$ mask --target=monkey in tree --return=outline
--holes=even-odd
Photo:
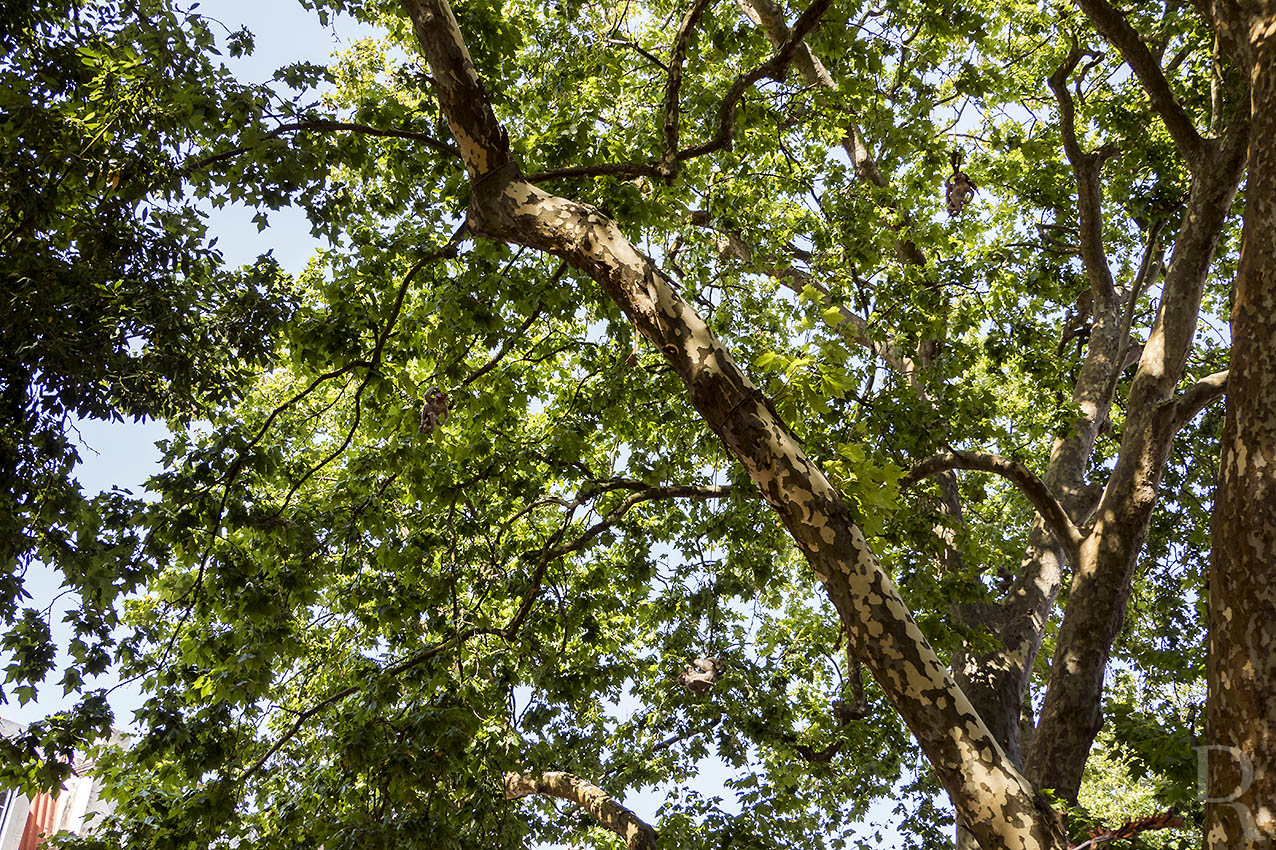
[[[954,149],[950,156],[953,171],[951,176],[945,181],[945,193],[948,211],[951,217],[961,213],[965,207],[972,200],[978,186],[965,172],[961,170],[962,154],[959,149]]]
[[[450,414],[448,393],[433,387],[426,395],[423,402],[420,420],[419,433],[426,435],[430,434],[439,426],[447,422]]]
[[[678,677],[677,681],[695,695],[701,696],[709,691],[721,673],[723,668],[720,660],[716,658],[696,658]]]

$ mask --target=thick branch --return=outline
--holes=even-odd
[[[1067,550],[1069,561],[1074,563],[1083,536],[1063,507],[1040,478],[1024,465],[993,453],[965,451],[951,451],[917,462],[900,481],[901,487],[908,487],[925,478],[947,470],[959,469],[983,471],[1000,475],[1014,484],[1030,501],[1060,543]]]
[[[653,828],[597,786],[573,774],[561,771],[547,771],[536,775],[511,772],[504,776],[505,798],[511,800],[534,795],[551,796],[571,802],[587,810],[601,824],[625,840],[628,850],[657,850],[657,835]]]
[[[1123,624],[1133,576],[1158,495],[1159,484],[1175,433],[1166,407],[1182,377],[1197,323],[1203,288],[1244,167],[1248,124],[1235,118],[1218,143],[1209,147],[1206,165],[1194,173],[1188,201],[1162,289],[1161,302],[1129,391],[1120,451],[1095,514],[1094,525],[1083,546],[1056,641],[1055,656],[1027,771],[1040,786],[1054,788],[1060,798],[1075,801],[1088,752],[1102,723],[1102,687],[1112,645]]]
[[[1075,42],[1067,57],[1048,79],[1048,83],[1059,104],[1060,128],[1064,150],[1073,169],[1078,188],[1078,232],[1082,259],[1090,285],[1094,310],[1107,312],[1116,302],[1115,286],[1104,248],[1103,235],[1101,167],[1106,154],[1103,150],[1090,153],[1084,152],[1078,139],[1075,124],[1075,106],[1067,85],[1068,79],[1085,53]]]
[[[1194,123],[1177,99],[1157,60],[1137,32],[1117,9],[1104,0],[1075,0],[1076,4],[1089,18],[1101,35],[1121,53],[1123,58],[1139,79],[1149,98],[1152,108],[1162,120],[1181,153],[1193,171],[1202,166],[1207,145],[1200,135]]]
[[[666,180],[672,181],[676,175],[680,117],[679,95],[686,52],[690,38],[699,21],[713,0],[694,0],[676,34],[670,57],[664,105],[664,129],[662,154],[659,170]]]
[[[772,0],[736,0],[749,18],[761,26],[774,46],[778,47],[789,39],[790,33],[781,8]],[[852,122],[841,144],[858,173],[879,188],[884,188],[889,184],[864,141],[862,131]],[[809,84],[831,90],[837,88],[824,65],[804,42],[795,60],[794,64]]]
[[[1074,41],[1072,48],[1061,64],[1046,80],[1060,105],[1060,132],[1065,153],[1071,163],[1075,165],[1085,157],[1077,136],[1075,122],[1075,106],[1071,93],[1067,87],[1067,80],[1085,55],[1085,51]]]
[[[1229,371],[1225,370],[1204,377],[1185,389],[1172,403],[1171,424],[1172,430],[1175,434],[1199,413],[1226,393],[1229,375]]]
[[[549,194],[521,178],[517,164],[507,159],[497,173],[485,169],[490,152],[509,149],[479,83],[446,0],[402,0],[414,24],[435,79],[449,81],[444,106],[472,176],[471,222],[477,234],[531,247],[559,256],[596,281],[642,335],[655,345],[687,388],[689,400],[774,508],[831,599],[859,655],[909,725],[953,800],[987,850],[1056,850],[1065,841],[1057,815],[1015,769],[916,624],[896,588],[869,547],[844,500],[775,411],[773,404],[747,377],[705,322],[611,220],[592,207]],[[790,40],[763,69],[778,73],[827,6],[827,0],[818,0],[802,14]],[[468,160],[471,154],[488,158],[478,165]]]
[[[757,82],[765,78],[780,79],[785,70],[794,59],[806,36],[813,31],[830,5],[832,0],[814,0],[796,21],[787,39],[770,59],[750,71],[739,76],[719,106],[718,115],[718,130],[711,140],[701,145],[679,151],[676,159],[683,161],[712,152],[730,147],[737,105],[746,91]]]
[[[442,69],[432,77],[441,110],[457,142],[471,181],[478,181],[512,164],[508,136],[494,114],[450,5],[436,0],[402,0],[402,5],[413,26],[414,32],[433,68]]]

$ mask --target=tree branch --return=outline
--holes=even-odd
[[[504,778],[505,797],[508,801],[534,795],[551,796],[571,802],[587,810],[599,823],[625,840],[628,850],[657,850],[657,834],[652,827],[597,786],[573,774],[561,771],[547,771],[539,774],[507,773]]]
[[[1226,393],[1229,376],[1229,371],[1225,370],[1204,377],[1185,389],[1171,403],[1171,423],[1172,433],[1176,433],[1199,413]]]
[[[1074,571],[1035,738],[1025,769],[1042,787],[1052,787],[1062,799],[1075,800],[1090,747],[1101,726],[1102,687],[1113,643],[1123,623],[1139,551],[1158,497],[1159,484],[1173,438],[1166,403],[1175,396],[1192,345],[1205,283],[1244,168],[1248,122],[1237,117],[1205,154],[1209,164],[1193,173],[1190,192],[1161,292],[1159,308],[1128,391],[1120,450],[1096,511],[1095,529],[1087,539],[1084,561]]]
[[[679,95],[686,51],[693,31],[713,0],[694,0],[676,34],[670,56],[664,105],[664,128],[662,154],[658,169],[667,182],[672,183],[676,176],[680,115]]]
[[[606,163],[573,166],[543,171],[527,177],[528,182],[537,184],[555,179],[611,175],[624,176],[643,176],[668,180],[675,174],[679,163],[713,152],[731,147],[736,107],[749,87],[764,78],[779,79],[798,54],[803,38],[813,30],[832,0],[815,0],[794,25],[793,30],[769,60],[737,78],[719,106],[717,131],[709,141],[697,146],[675,151],[679,129],[678,96],[681,83],[683,53],[692,30],[712,0],[697,0],[680,27],[675,43],[666,89],[663,152],[660,160],[642,163]]]
[[[580,177],[610,176],[647,177],[658,179],[663,176],[658,166],[651,163],[600,163],[572,166],[541,171],[527,177],[528,182],[537,184],[553,180]]]
[[[576,539],[549,550],[546,557],[551,560],[573,552],[579,551],[600,534],[612,527],[630,510],[638,504],[649,501],[674,498],[719,499],[728,497],[732,490],[730,485],[699,486],[689,485],[651,486],[641,485],[643,489],[633,493],[614,508],[602,519],[587,529]]]
[[[554,541],[562,534],[563,528],[548,540],[542,549],[525,595],[519,607],[502,628],[478,626],[456,631],[451,637],[420,652],[409,656],[382,670],[377,677],[384,678],[397,676],[477,636],[486,635],[512,640],[531,610],[539,593],[547,566],[564,555],[581,550],[587,543],[612,526],[634,506],[646,501],[669,498],[723,498],[730,495],[731,485],[706,486],[682,485],[656,486],[619,478],[594,491],[593,496],[608,490],[621,489],[636,490],[603,518],[572,541],[555,546]],[[307,720],[364,688],[366,684],[355,684],[337,691],[297,714],[295,721],[253,765],[240,776],[242,782],[257,773],[284,744],[298,733]]]
[[[610,38],[606,41],[609,44],[626,47],[631,49],[657,66],[663,71],[668,71],[668,66],[661,60],[635,42],[624,39]]]
[[[725,148],[730,149],[736,108],[745,91],[755,83],[764,78],[780,79],[784,71],[793,60],[807,35],[813,31],[830,5],[832,0],[814,0],[796,21],[788,38],[770,59],[750,71],[739,76],[719,106],[718,115],[718,128],[714,137],[704,144],[679,151],[677,155],[677,161],[683,161]]]
[[[667,749],[683,741],[707,732],[715,728],[723,717],[719,716],[711,719],[702,726],[691,728],[683,732],[672,735],[658,742],[651,747],[653,753]]]
[[[872,339],[868,320],[843,305],[836,305],[838,316],[830,325],[841,329],[850,341],[872,352],[899,374],[909,376],[913,369],[912,363],[900,355],[894,345]],[[808,285],[827,298],[830,290],[811,275],[789,263],[784,263],[772,257],[762,257],[760,268],[795,294],[801,296]],[[688,220],[692,223],[721,234],[720,251],[748,264],[753,264],[757,253],[738,234],[716,226],[707,211],[697,210],[691,213]]]
[[[889,184],[864,140],[862,130],[852,121],[842,141],[842,146],[858,174],[879,188],[886,188]],[[747,16],[762,28],[777,49],[789,39],[790,33],[781,8],[772,0],[736,0]],[[809,84],[832,90],[837,86],[826,68],[809,46],[803,43],[799,50],[794,63]]]
[[[295,721],[256,762],[242,773],[238,779],[241,783],[262,769],[265,764],[288,741],[296,735],[307,720],[335,704],[363,689],[366,683],[349,686],[333,693],[297,714]],[[462,644],[473,637],[485,634],[501,635],[503,630],[476,627],[457,632],[450,638],[423,651],[408,657],[381,671],[378,677],[387,678],[399,675],[419,665],[445,651]]]
[[[1138,302],[1149,281],[1153,279],[1162,266],[1159,249],[1161,232],[1165,225],[1165,219],[1159,219],[1151,223],[1148,229],[1148,237],[1140,267],[1131,284],[1119,332],[1120,343],[1112,372],[1109,377],[1105,395],[1113,396],[1117,383],[1124,372],[1141,358],[1143,346],[1133,342],[1130,333]]]
[[[345,131],[368,136],[405,139],[420,142],[438,152],[447,154],[453,157],[460,157],[460,151],[454,147],[425,133],[397,130],[387,130],[354,123],[323,119],[286,123],[263,136],[258,143],[271,140],[291,132],[330,132]],[[236,147],[207,157],[185,167],[186,172],[197,171],[247,152],[257,145],[246,145]]]
[[[1060,132],[1065,153],[1070,162],[1075,164],[1084,158],[1084,154],[1080,146],[1076,132],[1075,121],[1075,105],[1071,94],[1066,85],[1068,79],[1086,53],[1074,38],[1071,49],[1058,68],[1046,79],[1060,106]]]
[[[706,322],[612,220],[593,207],[547,193],[522,178],[505,135],[482,88],[447,0],[400,0],[412,22],[439,89],[444,114],[462,150],[473,189],[469,215],[476,234],[531,247],[561,257],[595,280],[635,328],[658,349],[686,389],[689,401],[774,508],[854,638],[858,654],[917,737],[957,809],[971,822],[976,839],[989,850],[1032,847],[1059,848],[1064,840],[1062,823],[1046,801],[1016,770],[920,630],[896,588],[865,539],[845,501],[776,412],[774,405],[749,379]],[[817,0],[801,17],[790,41],[767,65],[778,74],[830,1]],[[729,139],[730,114],[743,89],[734,87],[735,95],[719,111]]]
[[[1070,561],[1075,564],[1082,535],[1065,510],[1041,479],[1024,465],[994,453],[964,451],[950,451],[919,462],[900,480],[900,487],[908,487],[925,478],[947,470],[960,469],[990,472],[1004,477],[1016,486],[1028,499],[1064,548]]]
[[[1207,143],[1200,135],[1194,123],[1177,99],[1157,60],[1137,32],[1117,9],[1104,0],[1075,0],[1077,6],[1085,13],[1102,36],[1121,53],[1122,57],[1139,79],[1149,98],[1152,108],[1162,120],[1189,167],[1194,171],[1203,164]]]
[[[1095,313],[1110,310],[1116,301],[1115,286],[1105,252],[1103,238],[1101,167],[1106,154],[1103,150],[1087,153],[1081,147],[1076,131],[1074,102],[1067,86],[1068,79],[1086,52],[1075,40],[1070,51],[1060,66],[1048,77],[1048,84],[1059,103],[1060,127],[1064,151],[1073,169],[1078,188],[1078,233],[1082,260],[1089,280]]]
[[[890,188],[890,184],[868,146],[861,128],[852,120],[840,143],[854,167],[856,174],[880,189]],[[762,27],[768,38],[777,48],[787,42],[791,35],[782,10],[773,0],[736,0],[748,18]],[[908,235],[911,228],[911,217],[898,200],[898,193],[890,192],[885,205],[899,213],[898,221],[891,226],[897,233],[894,246],[897,259],[903,263],[923,269],[927,266],[926,255]],[[835,91],[836,85],[827,69],[804,41],[798,51],[794,63],[809,85]],[[912,362],[902,362],[898,361],[890,365],[911,381],[913,368]]]

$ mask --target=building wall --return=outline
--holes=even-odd
[[[100,800],[98,792],[101,783],[93,776],[93,762],[77,760],[73,774],[55,795],[40,794],[33,800],[12,791],[0,791],[0,850],[35,850],[47,836],[64,830],[79,834],[92,830],[95,815],[109,814],[112,807]],[[21,731],[24,727],[0,718],[0,734],[10,735]],[[120,736],[112,735],[113,742],[118,740]]]

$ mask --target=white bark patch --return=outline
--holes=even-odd
[[[1250,32],[1250,44],[1259,44],[1276,35],[1276,19],[1266,19],[1256,16],[1251,19]]]
[[[1139,371],[1149,376],[1159,378],[1165,374],[1165,359],[1166,355],[1165,344],[1165,337],[1163,328],[1158,324],[1149,338],[1144,348],[1140,361]]]

